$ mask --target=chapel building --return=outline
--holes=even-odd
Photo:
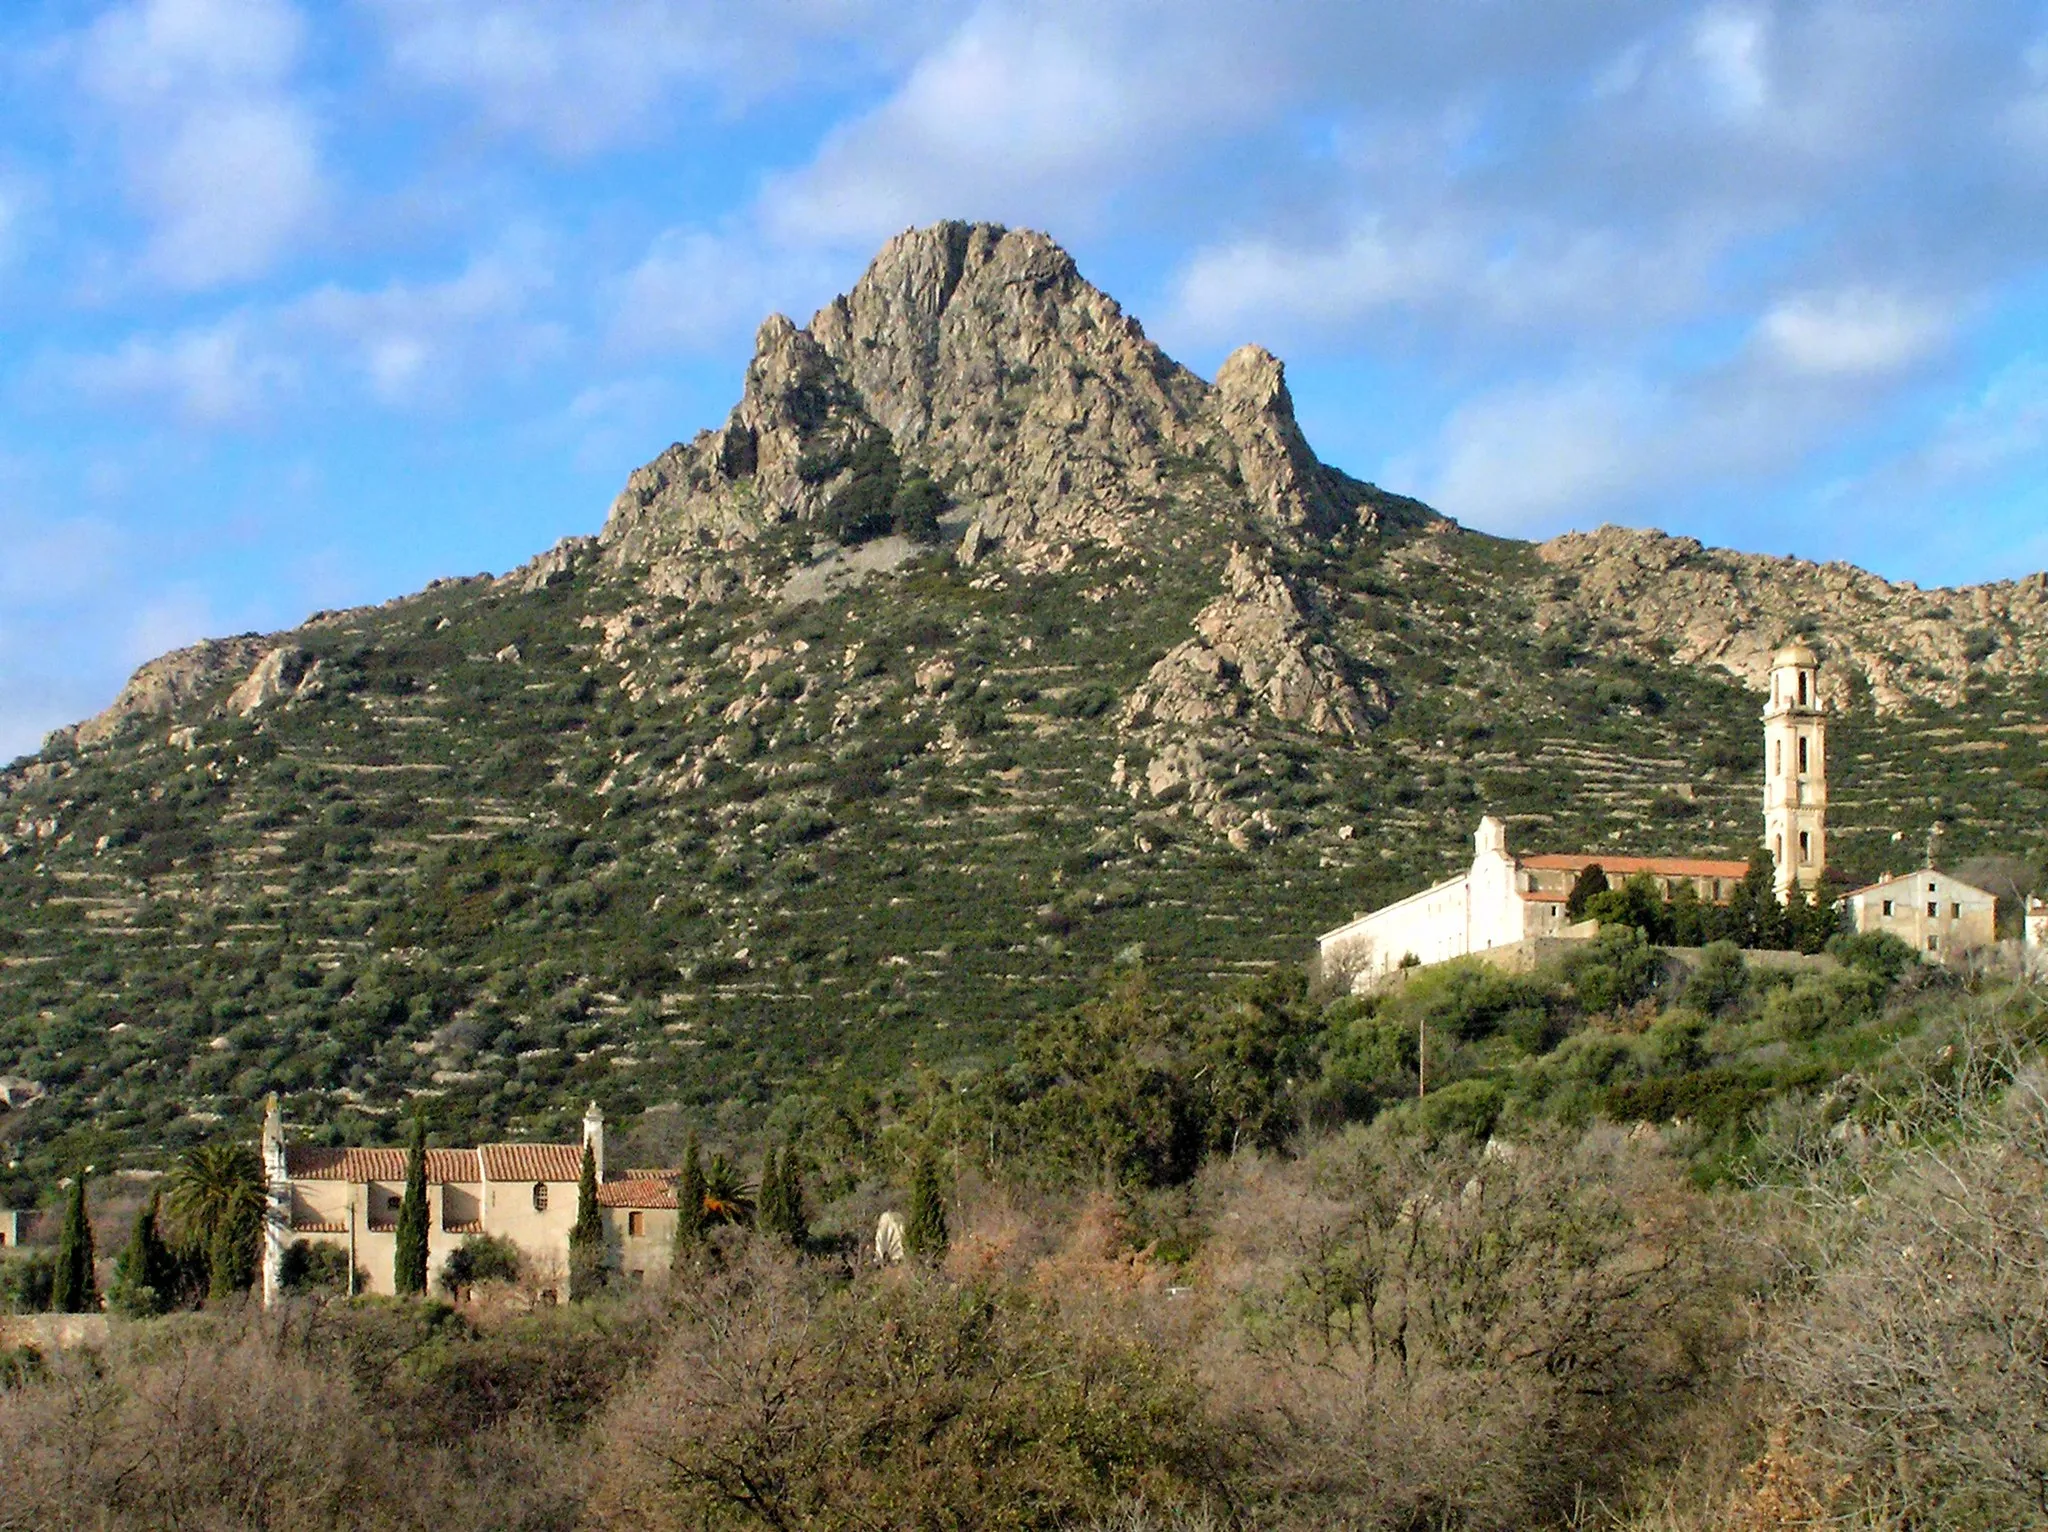
[[[570,1231],[577,1216],[582,1159],[587,1145],[595,1162],[597,1202],[610,1266],[631,1282],[667,1269],[677,1214],[674,1170],[631,1170],[616,1179],[606,1175],[603,1115],[593,1102],[585,1114],[582,1143],[506,1143],[425,1150],[429,1283],[436,1283],[449,1257],[470,1236],[487,1235],[509,1240],[519,1251],[528,1282],[542,1302],[565,1294]],[[397,1229],[409,1151],[394,1147],[324,1147],[288,1144],[280,1107],[274,1095],[267,1104],[261,1146],[268,1188],[262,1287],[266,1306],[280,1295],[286,1250],[296,1241],[345,1249],[355,1292],[394,1294]]]

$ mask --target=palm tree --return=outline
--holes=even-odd
[[[203,1252],[209,1272],[208,1297],[216,1300],[227,1297],[253,1282],[266,1190],[262,1164],[252,1147],[231,1141],[218,1141],[191,1147],[167,1179],[167,1206],[187,1248]]]
[[[710,1224],[746,1224],[753,1219],[756,1202],[756,1189],[746,1182],[738,1166],[721,1153],[714,1155],[705,1169],[703,1206],[705,1223]]]

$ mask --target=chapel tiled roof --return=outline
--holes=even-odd
[[[425,1157],[426,1178],[432,1184],[475,1184],[481,1178],[497,1182],[576,1182],[580,1176],[583,1146],[568,1144],[496,1144],[472,1148],[428,1148]],[[394,1183],[405,1179],[407,1149],[392,1147],[357,1147],[341,1148],[289,1145],[286,1152],[288,1174],[294,1179],[338,1181],[360,1184],[371,1181]]]
[[[1522,867],[1537,870],[1578,872],[1596,863],[1609,875],[1630,875],[1640,872],[1666,876],[1715,877],[1740,879],[1748,872],[1748,864],[1743,861],[1673,857],[1651,857],[1590,853],[1529,855],[1517,858]]]
[[[402,1148],[361,1146],[344,1148],[291,1145],[286,1150],[287,1175],[299,1180],[324,1180],[362,1183],[370,1181],[401,1182],[405,1176],[408,1151]],[[474,1150],[428,1148],[425,1157],[426,1178],[431,1184],[474,1183],[479,1173]]]
[[[487,1179],[496,1182],[574,1182],[580,1179],[583,1150],[581,1144],[490,1144],[480,1148]]]
[[[597,1189],[597,1201],[600,1206],[633,1209],[674,1209],[678,1204],[673,1182],[653,1178],[602,1182]]]

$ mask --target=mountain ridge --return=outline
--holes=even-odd
[[[589,1098],[629,1125],[678,1111],[755,1124],[837,1080],[881,1090],[907,1070],[998,1071],[1017,1036],[1134,960],[1190,996],[1302,962],[1313,933],[1457,866],[1482,809],[1506,820],[1519,847],[1744,855],[1757,836],[1755,648],[1799,627],[1821,643],[1845,704],[1833,727],[1830,843],[1845,875],[1873,874],[1940,821],[1956,856],[2048,857],[2040,579],[1944,595],[1620,529],[1533,545],[1483,535],[1319,463],[1294,420],[1280,361],[1246,347],[1206,383],[1167,357],[1044,236],[969,224],[907,233],[808,327],[771,318],[728,420],[636,469],[598,535],[567,539],[518,568],[152,660],[111,708],[0,773],[0,1072],[43,1083],[36,1106],[0,1115],[0,1143],[25,1178],[83,1159],[141,1165],[278,1089],[314,1137],[340,1143],[386,1135],[393,1114],[424,1109],[449,1134],[546,1133]],[[1836,629],[1809,609],[1834,583],[1848,592]]]

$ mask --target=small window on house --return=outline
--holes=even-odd
[[[1928,892],[1933,893],[1937,892],[1937,887],[1936,883],[1930,881],[1928,885]]]
[[[1926,906],[1927,916],[1930,918],[1938,918],[1938,901],[1929,901]]]
[[[1809,832],[1802,831],[1799,835],[1800,860],[1803,865],[1811,862],[1811,840]]]
[[[396,1214],[400,1209],[403,1201],[399,1195],[386,1193],[386,1199],[387,1211]]]
[[[1798,677],[1798,701],[1800,706],[1806,706],[1808,699],[1808,678],[1806,673],[1802,671]]]
[[[1774,741],[1772,772],[1773,776],[1782,774],[1783,758],[1782,740]]]
[[[1938,936],[1932,935],[1927,936],[1927,950],[1931,952],[1939,950],[1939,940]]]
[[[1955,902],[1951,904],[1952,919],[1960,919],[1962,916],[1962,908],[1960,902]]]
[[[1895,913],[1895,904],[1893,900],[1887,899],[1882,902],[1882,915],[1887,918],[1893,917]]]
[[[532,1191],[532,1207],[537,1212],[545,1212],[548,1207],[548,1188],[545,1182],[535,1182]]]
[[[1807,773],[1809,769],[1809,741],[1802,737],[1798,742],[1798,769],[1801,774]]]
[[[632,1236],[642,1236],[644,1227],[644,1214],[639,1211],[631,1211],[628,1216],[628,1233]]]

